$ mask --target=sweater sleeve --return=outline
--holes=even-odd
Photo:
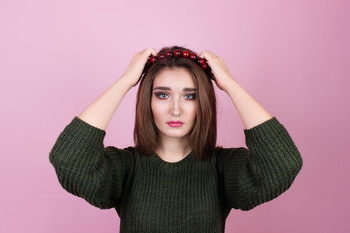
[[[49,155],[50,161],[54,167],[59,181],[63,188],[75,195],[83,198],[91,204],[102,209],[112,208],[116,205],[122,195],[123,187],[123,183],[128,172],[132,169],[133,159],[133,154],[128,150],[120,150],[113,147],[108,147],[104,148],[103,142],[106,132],[88,124],[77,117],[75,117],[69,125],[67,125],[57,140]]]
[[[248,148],[220,149],[218,155],[218,168],[223,178],[224,194],[228,205],[232,208],[244,210],[249,210],[261,204],[269,201],[277,197],[288,189],[301,169],[302,165],[302,159],[298,150],[284,126],[283,127],[275,117],[249,130],[245,130],[246,144]]]

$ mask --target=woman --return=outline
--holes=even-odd
[[[302,160],[297,149],[285,128],[248,94],[231,75],[222,58],[209,51],[204,51],[199,57],[190,50],[179,47],[163,48],[158,54],[152,47],[136,54],[131,61],[124,75],[89,106],[64,129],[50,153],[50,160],[56,170],[59,181],[68,192],[83,198],[93,205],[102,208],[115,208],[121,220],[120,232],[224,232],[226,219],[231,209],[249,210],[260,204],[274,199],[289,188],[302,166]],[[224,148],[216,147],[216,110],[215,95],[211,78],[217,86],[228,94],[236,108],[245,126],[246,143],[248,148]],[[139,82],[141,76],[141,80],[137,98],[135,130],[134,134],[136,146],[123,149],[103,146],[105,130],[124,95]]]

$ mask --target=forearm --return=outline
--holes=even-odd
[[[206,50],[199,56],[206,59],[210,67],[211,67],[215,82],[220,89],[225,91],[230,97],[238,112],[247,130],[254,127],[272,118],[270,114],[251,96],[244,90],[232,76],[222,57],[219,56],[209,51]]]
[[[272,118],[272,117],[253,97],[245,90],[239,85],[237,81],[232,78],[230,78],[225,86],[224,90],[230,97],[232,101],[246,128],[249,129],[254,127]]]
[[[123,77],[117,81],[85,109],[79,116],[79,118],[87,123],[100,129],[105,130],[107,127],[114,113],[122,100],[124,96],[127,92],[132,86],[132,85],[127,78]]]
[[[100,129],[105,130],[107,127],[113,115],[127,91],[134,87],[138,82],[148,58],[151,54],[156,55],[156,51],[152,48],[148,48],[134,55],[124,75],[84,110],[79,116],[79,118],[87,123]]]

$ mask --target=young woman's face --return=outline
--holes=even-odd
[[[196,96],[196,87],[193,79],[190,73],[184,68],[176,68],[174,69],[166,69],[160,72],[154,80],[151,101],[151,105],[154,121],[158,129],[160,137],[181,138],[188,136],[192,129],[195,121],[197,105]]]

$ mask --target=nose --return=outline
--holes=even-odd
[[[172,115],[176,117],[179,116],[180,116],[181,112],[181,105],[180,101],[178,97],[174,97],[171,102],[171,106],[170,110]]]

